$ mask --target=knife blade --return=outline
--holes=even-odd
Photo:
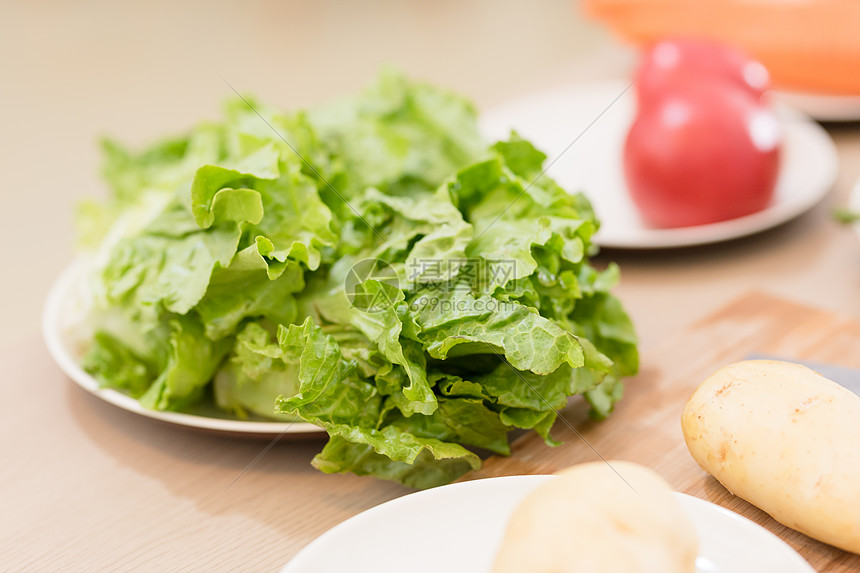
[[[820,362],[810,361],[764,354],[754,353],[747,356],[746,359],[753,360],[779,360],[803,365],[848,389],[858,395],[860,395],[860,370],[844,366]]]

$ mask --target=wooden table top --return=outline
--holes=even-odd
[[[646,349],[640,374],[629,381],[625,397],[608,420],[597,423],[589,421],[583,403],[574,403],[565,410],[565,418],[582,435],[581,440],[565,424],[556,424],[553,435],[566,443],[557,448],[546,448],[538,435],[527,434],[515,442],[510,458],[494,457],[470,477],[475,478],[514,474],[547,474],[578,463],[597,460],[592,447],[605,459],[629,460],[648,466],[664,477],[677,490],[724,506],[764,526],[794,547],[818,572],[839,573],[860,570],[860,557],[821,543],[779,524],[764,512],[730,493],[715,479],[699,468],[688,452],[681,433],[680,417],[685,403],[699,384],[721,367],[754,354],[836,364],[860,368],[860,322],[760,294],[753,293],[743,296],[724,308],[696,322],[658,346]],[[859,487],[860,476],[852,476]],[[860,508],[845,508],[859,513]]]
[[[0,360],[7,383],[0,386],[0,432],[5,462],[0,469],[0,569],[43,571],[104,571],[108,570],[197,571],[276,570],[303,546],[335,524],[363,510],[411,491],[399,485],[351,476],[321,474],[308,464],[325,442],[320,439],[278,443],[233,483],[266,446],[266,441],[218,436],[180,428],[123,411],[81,390],[58,370],[37,338],[3,354]]]
[[[255,465],[248,467],[266,446],[266,442],[206,434],[160,423],[120,410],[79,389],[57,369],[38,340],[30,340],[0,357],[7,383],[0,387],[0,426],[6,463],[0,471],[0,502],[5,518],[0,521],[0,555],[11,570],[251,570],[274,571],[321,533],[352,515],[410,491],[402,486],[369,478],[317,473],[308,464],[323,443],[318,439],[277,442]],[[607,422],[588,422],[582,402],[575,400],[562,414],[605,459],[628,459],[654,468],[679,490],[730,508],[758,522],[785,539],[822,572],[860,571],[860,557],[836,550],[780,526],[762,512],[730,494],[696,466],[684,447],[679,421],[682,406],[695,387],[718,367],[756,352],[860,367],[860,356],[855,351],[860,340],[860,322],[755,293],[699,321],[662,344],[644,350],[641,374],[629,381],[627,395]],[[515,441],[511,458],[493,457],[466,479],[511,475],[548,473],[597,456],[563,424],[557,423],[553,434],[565,444],[551,449],[530,432]]]
[[[73,257],[72,212],[76,201],[101,194],[96,137],[107,134],[137,145],[216,115],[219,103],[231,93],[223,81],[281,107],[306,106],[358,88],[385,62],[468,95],[484,108],[541,88],[626,74],[632,59],[602,28],[583,19],[575,2],[500,3],[487,0],[455,2],[328,2],[251,0],[241,3],[136,3],[119,5],[86,0],[73,3],[14,3],[0,20],[0,56],[4,72],[0,165],[4,174],[0,296],[0,369],[7,381],[0,388],[0,442],[5,462],[0,470],[0,570],[274,571],[328,527],[409,490],[373,479],[319,474],[308,465],[322,441],[279,442],[243,474],[267,443],[185,431],[126,413],[85,393],[66,379],[50,359],[39,337],[39,313],[50,284]],[[762,234],[730,243],[664,252],[603,252],[598,262],[619,261],[623,276],[617,292],[631,313],[643,343],[643,369],[613,418],[603,425],[586,423],[575,405],[564,412],[604,453],[657,464],[678,488],[733,507],[763,523],[766,517],[731,499],[680,451],[672,406],[715,365],[754,351],[773,351],[860,367],[853,343],[860,314],[860,242],[852,231],[833,222],[831,209],[845,204],[860,175],[860,127],[847,124],[827,126],[839,152],[840,176],[828,198],[797,220]],[[586,458],[589,453],[558,425],[566,445],[551,451],[528,434],[516,443],[513,457],[490,461],[473,477],[550,471]],[[829,553],[803,537],[788,536],[822,571],[860,570],[842,554]],[[652,416],[660,431],[641,437],[624,420],[640,402],[662,405]],[[758,298],[764,314],[748,302],[712,314],[751,289],[770,293],[804,306]]]

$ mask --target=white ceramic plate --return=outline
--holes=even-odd
[[[507,138],[512,128],[548,154],[547,164],[561,154],[579,134],[584,133],[546,172],[568,190],[583,190],[592,202],[602,225],[594,240],[600,246],[629,249],[654,249],[690,246],[718,242],[742,237],[768,229],[790,220],[810,209],[826,195],[835,181],[839,168],[834,144],[826,132],[808,117],[788,108],[779,108],[785,137],[780,173],[774,198],[768,207],[757,213],[727,221],[699,226],[665,229],[650,227],[642,221],[627,192],[622,169],[622,146],[635,111],[635,99],[632,88],[624,93],[626,83],[604,82],[565,87],[536,93],[497,107],[481,116],[481,130],[491,139]],[[616,97],[616,102],[600,115]]]
[[[203,430],[250,437],[269,438],[282,435],[289,437],[309,436],[323,433],[322,429],[311,424],[234,419],[213,406],[200,408],[193,413],[158,411],[143,408],[137,400],[113,389],[101,388],[96,380],[81,368],[80,361],[87,336],[81,318],[86,311],[81,294],[84,288],[83,277],[86,271],[86,265],[79,261],[68,268],[53,285],[46,302],[43,315],[43,335],[50,354],[66,375],[84,389],[107,402],[134,413],[161,421]]]
[[[819,121],[835,122],[860,121],[860,96],[824,95],[795,92],[776,92],[777,99]]]
[[[853,188],[849,200],[849,208],[854,212],[860,213],[860,179],[858,179]],[[860,221],[852,225],[855,233],[860,238]]]
[[[438,573],[488,573],[501,542],[508,518],[521,499],[541,483],[554,476],[512,476],[464,482],[408,495],[377,506],[338,525],[315,540],[282,569],[282,573],[327,573],[335,571],[386,573]],[[770,532],[735,513],[700,499],[677,493],[682,505],[693,521],[699,538],[700,552],[697,562],[697,573],[814,573],[813,569],[790,547]]]

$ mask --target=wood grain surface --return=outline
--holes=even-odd
[[[87,0],[69,3],[6,3],[0,45],[4,54],[4,167],[4,228],[9,239],[1,244],[5,280],[0,281],[0,534],[0,571],[275,571],[326,529],[368,508],[410,492],[404,487],[368,478],[320,474],[308,465],[324,441],[274,444],[197,433],[147,420],[100,401],[71,383],[52,362],[40,341],[38,315],[51,282],[73,257],[72,205],[82,198],[104,195],[95,140],[107,134],[134,147],[217,115],[221,100],[232,95],[228,84],[285,110],[315,104],[359,88],[386,62],[475,99],[482,110],[516,97],[577,82],[627,77],[635,56],[582,14],[576,2],[387,2],[165,2],[114,4]],[[695,317],[754,288],[860,319],[860,251],[854,231],[832,221],[832,208],[846,205],[860,174],[860,130],[857,123],[826,126],[839,152],[840,176],[827,198],[797,220],[756,236],[700,248],[657,252],[603,251],[597,263],[619,262],[624,276],[617,290],[643,339],[643,368],[612,420],[597,425],[587,422],[580,404],[565,410],[565,417],[603,451],[673,470],[676,487],[697,487],[708,500],[728,497],[720,485],[703,475],[681,449],[677,412],[670,407],[712,370],[751,351],[769,351],[860,367],[857,323],[759,296],[675,334]],[[596,456],[561,423],[555,431],[566,445],[551,450],[526,433],[509,460],[490,460],[477,477],[513,473],[542,473]],[[819,571],[860,570],[855,559],[833,551],[835,562],[812,556]],[[821,546],[797,535],[791,541],[818,553]],[[767,518],[740,504],[756,520]],[[211,41],[229,36],[250,41]],[[443,37],[465,38],[469,41],[443,42]],[[576,147],[563,160],[576,161]]]
[[[860,557],[821,543],[781,525],[764,512],[730,493],[716,480],[700,469],[687,451],[680,427],[680,416],[685,402],[702,381],[722,366],[742,359],[752,353],[763,353],[782,357],[827,362],[860,368],[860,323],[760,294],[749,294],[661,344],[644,352],[641,373],[628,382],[626,395],[608,421],[589,422],[583,402],[572,404],[563,413],[570,426],[557,422],[553,435],[566,443],[556,448],[549,448],[532,432],[514,442],[512,457],[491,457],[479,471],[470,475],[469,479],[516,474],[547,474],[577,463],[598,460],[597,452],[607,460],[622,459],[637,462],[654,469],[679,491],[699,497],[735,511],[774,532],[798,551],[820,573],[860,571]],[[860,508],[846,507],[846,511],[860,512]]]
[[[310,458],[322,447],[322,441],[280,442],[267,449],[267,443],[198,433],[153,421],[124,411],[91,396],[66,379],[49,358],[39,339],[31,338],[0,355],[0,370],[6,378],[0,388],[2,460],[0,475],[0,571],[277,571],[298,551],[330,527],[371,507],[410,492],[397,484],[348,475],[324,475],[309,467]],[[860,323],[762,295],[748,295],[660,344],[643,349],[642,373],[629,381],[627,394],[609,421],[588,422],[583,404],[576,399],[562,414],[603,457],[629,459],[654,468],[678,489],[731,508],[774,531],[802,553],[819,572],[860,571],[860,557],[837,550],[785,529],[750,505],[734,497],[696,466],[682,442],[679,420],[682,405],[698,383],[722,365],[758,352],[860,367]],[[555,436],[566,443],[551,449],[531,432],[518,438],[511,458],[491,458],[468,479],[514,474],[545,474],[579,462],[599,459],[562,421],[556,425]]]
[[[324,475],[310,466],[311,459],[323,446],[326,439],[270,442],[204,433],[152,420],[123,410],[85,392],[61,373],[38,338],[31,338],[0,354],[0,410],[0,453],[0,572],[191,572],[278,571],[299,550],[335,524],[376,505],[412,491],[397,484],[349,475]]]

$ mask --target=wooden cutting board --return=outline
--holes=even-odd
[[[716,480],[701,470],[688,453],[680,429],[680,416],[685,402],[700,383],[719,368],[754,353],[837,364],[860,368],[860,322],[753,292],[745,296],[659,345],[643,352],[640,374],[628,381],[625,396],[609,419],[603,422],[590,422],[584,402],[577,401],[561,412],[571,427],[560,421],[555,426],[554,437],[565,442],[562,446],[549,449],[533,431],[514,441],[511,457],[490,457],[479,471],[469,475],[469,479],[521,474],[548,474],[577,463],[599,460],[597,452],[606,459],[630,460],[654,469],[679,491],[699,497],[730,509],[769,529],[792,546],[819,572],[839,572],[860,571],[860,557],[821,543],[781,525],[764,512],[730,493]],[[845,439],[858,440],[856,435]]]

